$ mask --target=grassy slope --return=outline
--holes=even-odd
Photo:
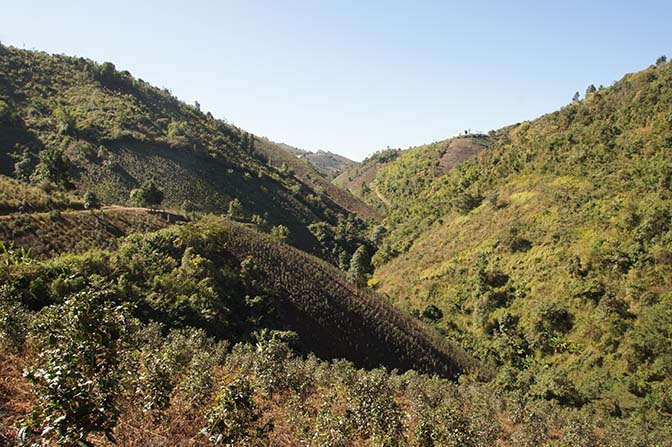
[[[479,155],[490,143],[489,138],[481,135],[449,139],[403,151],[393,149],[380,152],[366,159],[360,164],[340,174],[333,183],[351,192],[379,210],[383,214],[397,202],[407,200],[437,177],[443,175],[460,164]]]
[[[58,191],[47,193],[43,189],[25,184],[8,177],[0,175],[0,215],[15,213],[19,212],[21,206],[23,206],[25,212],[31,212],[48,211],[54,209],[64,210],[65,209],[83,209],[83,202],[76,196]]]
[[[388,206],[371,188],[375,182],[376,175],[379,169],[396,158],[400,152],[399,150],[387,150],[374,154],[367,158],[360,164],[345,171],[335,178],[332,182],[341,188],[349,191],[366,202],[372,207],[384,215]],[[365,189],[368,185],[369,190]]]
[[[380,263],[396,251],[399,255],[375,270],[382,291],[410,312],[434,303],[445,315],[436,325],[482,357],[507,366],[501,370],[512,382],[539,395],[575,400],[596,399],[616,412],[645,404],[669,413],[672,370],[670,340],[672,277],[672,193],[670,189],[672,137],[672,66],[668,64],[628,75],[613,86],[588,95],[587,99],[539,119],[498,131],[490,150],[444,176],[432,176],[433,163],[420,164],[427,155],[409,152],[377,174],[378,186],[397,203],[385,221],[391,232],[384,244],[387,255],[378,257]]]

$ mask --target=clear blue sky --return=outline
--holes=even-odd
[[[539,116],[567,104],[576,90],[583,92],[590,83],[608,85],[626,73],[648,67],[661,54],[672,55],[672,5],[667,1],[407,1],[403,2],[329,1],[163,1],[159,2],[26,0],[7,2],[0,8],[0,40],[5,44],[108,61],[157,86],[169,88],[177,97],[190,103],[196,100],[208,111],[258,135],[311,150],[326,149],[358,159],[387,146],[404,148],[446,138],[466,129],[485,131]]]

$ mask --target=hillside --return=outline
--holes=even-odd
[[[553,113],[482,135],[466,135],[404,150],[388,149],[346,169],[334,179],[291,148],[247,133],[107,64],[0,46],[0,446],[178,446],[189,445],[347,447],[607,447],[670,447],[672,436],[672,65],[664,59],[605,88],[590,87],[584,97]]]
[[[341,272],[324,262],[243,225],[224,218],[211,216],[192,223],[175,226],[156,233],[134,234],[107,250],[90,250],[78,257],[71,254],[25,265],[26,258],[10,262],[0,274],[3,284],[14,286],[24,305],[35,308],[58,302],[66,296],[87,289],[114,291],[137,308],[139,317],[177,327],[188,325],[204,329],[212,336],[234,340],[251,336],[251,330],[265,327],[294,331],[304,349],[327,359],[345,357],[361,367],[375,368],[381,365],[402,370],[413,369],[452,378],[469,368],[477,367],[466,354],[430,336],[420,323],[401,314],[369,291],[359,289],[347,281]],[[110,226],[118,219],[129,218],[133,210],[126,210],[123,216],[105,211],[90,214],[88,221]],[[66,244],[69,232],[58,225],[52,232]],[[66,223],[75,220],[75,211],[58,217]],[[85,216],[81,215],[77,226],[84,231]],[[132,288],[124,291],[123,281],[130,281]],[[83,232],[80,242],[85,243],[87,232]],[[23,288],[24,283],[43,285]],[[98,230],[99,236],[110,229]],[[147,221],[145,229],[153,224]]]
[[[326,178],[330,180],[336,177],[346,170],[349,170],[358,165],[358,163],[343,156],[329,151],[318,150],[314,152],[301,149],[282,143],[276,143],[276,145],[286,150],[300,158],[309,162]]]
[[[405,150],[391,149],[375,153],[360,164],[347,170],[334,179],[333,183],[349,191],[366,202],[383,215],[399,201],[407,200],[435,178],[442,176],[460,164],[481,154],[490,145],[490,138],[480,135],[472,135],[445,140]]]
[[[307,227],[312,224],[325,223],[335,227],[352,213],[364,218],[376,217],[364,203],[332,185],[305,161],[289,155],[285,150],[200,111],[198,107],[181,103],[169,91],[155,88],[108,63],[100,64],[85,59],[27,51],[9,47],[0,47],[0,173],[38,182],[47,182],[82,197],[85,192],[93,192],[106,204],[130,205],[129,192],[146,181],[153,180],[165,193],[164,207],[220,213],[227,212],[230,201],[238,199],[247,218],[265,219],[269,226],[283,225],[289,228],[292,242],[301,248],[336,262],[339,256],[331,253],[334,247],[322,247]],[[278,169],[279,152],[292,159],[291,171]],[[357,244],[346,241],[339,246],[342,251],[353,252]]]
[[[400,314],[369,291],[358,290],[330,265],[222,217],[209,217],[197,222],[175,226],[153,233],[131,235],[114,250],[95,250],[79,255],[65,255],[39,262],[24,259],[0,267],[0,435],[3,445],[24,445],[28,442],[109,446],[216,444],[222,439],[242,445],[314,446],[427,445],[484,446],[576,445],[595,446],[665,445],[672,428],[655,418],[644,421],[603,417],[509,390],[501,382],[481,383],[477,364],[459,349],[437,341],[421,324]],[[461,372],[460,383],[412,371],[402,374],[382,368],[365,370],[354,365],[373,367],[381,362],[387,367],[412,368],[452,377]],[[325,358],[348,358],[328,362],[315,357],[310,350]]]
[[[394,203],[383,223],[389,232],[374,257],[377,288],[401,308],[435,324],[448,338],[460,339],[464,348],[499,367],[499,381],[540,398],[557,400],[578,407],[590,402],[612,414],[646,413],[669,414],[672,410],[672,352],[671,348],[672,246],[670,170],[672,163],[672,65],[663,63],[625,77],[608,88],[590,89],[584,99],[538,119],[501,129],[488,137],[488,150],[443,174],[437,150],[430,147],[406,151],[376,173],[377,189]]]

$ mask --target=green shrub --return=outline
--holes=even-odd
[[[36,321],[35,332],[42,349],[36,366],[29,369],[28,376],[35,388],[38,400],[26,422],[41,438],[52,439],[60,445],[92,445],[87,439],[91,433],[104,433],[109,439],[119,414],[117,404],[124,367],[122,356],[130,347],[129,342],[137,326],[127,305],[118,304],[110,292],[83,291],[67,299],[63,304],[44,309]]]
[[[226,385],[222,386],[213,406],[209,409],[205,415],[207,426],[203,428],[202,432],[212,444],[229,446],[242,445],[253,447],[267,445],[267,432],[270,426],[260,426],[261,414],[253,398],[254,390],[249,380],[245,378],[238,378]]]
[[[84,208],[87,209],[92,209],[97,208],[100,206],[97,195],[91,191],[87,191],[84,195],[83,200]]]
[[[13,288],[6,284],[0,286],[0,345],[14,349],[20,350],[24,345],[32,319],[32,315],[22,304],[19,296]]]

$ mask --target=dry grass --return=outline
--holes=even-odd
[[[34,396],[31,391],[31,387],[27,380],[23,377],[23,370],[26,365],[24,358],[10,351],[0,351],[0,445],[11,445],[14,441],[16,434],[16,424],[31,410],[34,400]]]

